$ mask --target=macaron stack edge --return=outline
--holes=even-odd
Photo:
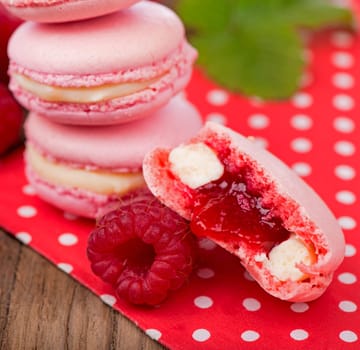
[[[29,111],[24,127],[26,140],[25,159],[25,170],[28,180],[40,198],[65,212],[93,219],[99,217],[124,195],[132,190],[146,187],[142,174],[142,162],[145,155],[156,147],[173,147],[194,136],[202,126],[202,120],[197,110],[187,101],[182,92],[188,84],[197,52],[186,40],[184,26],[176,14],[167,7],[152,1],[96,1],[92,0],[51,2],[1,0],[8,10],[26,21],[13,33],[8,45],[10,88],[17,101]]]

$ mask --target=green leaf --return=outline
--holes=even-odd
[[[180,0],[178,10],[185,24],[192,34],[190,38],[195,47],[200,51],[199,63],[214,80],[231,90],[249,95],[254,95],[266,99],[282,99],[290,97],[298,88],[304,67],[303,54],[304,44],[302,43],[299,29],[304,27],[314,29],[332,25],[343,25],[350,26],[352,22],[352,16],[349,10],[328,5],[325,1],[315,0],[226,0],[222,1],[206,0]]]

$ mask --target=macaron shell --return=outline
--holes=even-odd
[[[30,22],[23,23],[12,35],[8,48],[8,54],[11,62],[15,62],[21,68],[44,74],[57,75],[90,75],[107,74],[142,67],[150,67],[166,58],[179,47],[184,40],[184,27],[178,16],[170,9],[154,2],[143,1],[127,9],[113,14],[79,22],[59,24],[41,24]]]
[[[56,23],[74,21],[97,17],[117,11],[129,7],[139,0],[71,0],[43,1],[41,5],[38,1],[27,1],[23,0],[15,1],[3,1],[3,2],[7,9],[9,11],[14,15],[25,20],[30,21],[46,23]]]
[[[41,116],[31,112],[25,123],[25,132],[28,142],[32,143],[41,153],[58,161],[74,165],[78,167],[97,168],[124,171],[134,169],[141,169],[143,159],[146,153],[159,146],[172,147],[194,136],[200,129],[202,125],[202,119],[195,107],[181,96],[176,96],[165,106],[146,118],[120,125],[91,127],[53,123]]]
[[[59,186],[55,186],[44,181],[35,174],[29,166],[25,166],[26,175],[29,182],[35,190],[37,196],[46,202],[63,211],[77,215],[82,217],[94,219],[100,216],[106,212],[108,207],[109,209],[119,201],[118,196],[109,196],[97,194],[87,191],[71,188],[67,188]]]
[[[263,194],[264,202],[273,204],[277,209],[286,229],[313,243],[318,256],[316,263],[304,269],[310,276],[310,283],[295,282],[277,283],[270,272],[254,261],[254,253],[243,247],[235,250],[231,243],[213,239],[219,244],[240,258],[242,263],[263,288],[271,294],[282,299],[294,301],[307,301],[312,300],[322,294],[331,281],[333,272],[340,264],[344,256],[345,243],[343,234],[335,218],[327,206],[311,188],[280,160],[248,139],[223,126],[209,122],[205,126],[196,137],[192,139],[191,143],[201,142],[205,143],[219,154],[224,151],[224,146],[230,153],[226,160],[230,164],[238,164],[244,162],[252,168],[257,178],[253,181],[264,181],[270,185],[268,191]],[[178,180],[173,180],[171,175],[166,175],[170,165],[167,160],[169,150],[159,149],[151,152],[145,157],[143,165],[144,177],[149,188],[160,200],[186,218],[191,219],[191,215],[194,192]]]

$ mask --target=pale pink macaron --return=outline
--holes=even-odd
[[[11,38],[8,49],[10,61],[10,88],[20,103],[26,108],[45,116],[53,121],[70,124],[99,125],[120,123],[146,116],[165,104],[177,93],[185,88],[191,77],[193,63],[197,56],[196,50],[187,43],[182,22],[173,11],[162,5],[148,1],[142,1],[128,9],[95,19],[63,24],[42,24],[27,22],[20,26]]]
[[[320,197],[300,178],[280,160],[251,140],[226,127],[209,122],[201,130],[196,137],[173,149],[160,148],[152,151],[145,157],[143,165],[144,178],[150,190],[165,204],[191,221],[192,231],[198,235],[208,237],[227,250],[239,257],[240,261],[257,282],[270,294],[283,300],[303,302],[315,299],[325,292],[331,281],[334,272],[343,259],[345,246],[343,233],[335,217]]]
[[[86,19],[96,17],[114,12],[126,8],[139,1],[140,0],[0,0],[9,12],[22,19],[30,21],[48,23],[56,23],[73,21]]]
[[[181,97],[175,97],[170,103],[157,111],[150,117],[120,125],[106,126],[78,126],[55,123],[34,113],[30,113],[25,125],[25,134],[27,138],[25,156],[27,177],[40,198],[65,211],[85,217],[94,218],[101,214],[110,206],[118,201],[120,196],[134,189],[145,186],[142,174],[142,162],[145,154],[160,145],[172,147],[179,143],[196,134],[201,127],[202,121],[198,112],[191,104]]]

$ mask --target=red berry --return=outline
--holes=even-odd
[[[21,20],[13,16],[7,12],[0,3],[0,81],[6,84],[8,83],[8,77],[7,73],[8,67],[8,62],[7,49],[8,41],[10,37],[13,32],[21,22]]]
[[[23,119],[23,112],[21,108],[4,85],[0,83],[0,155],[17,143],[20,139],[22,125]]]
[[[195,249],[195,239],[189,228],[189,223],[174,212],[160,203],[147,189],[141,189],[133,192],[123,197],[118,208],[108,213],[100,219],[94,231],[89,235],[87,255],[91,263],[92,271],[106,282],[113,285],[118,296],[134,304],[157,305],[165,299],[170,291],[180,288],[187,279],[193,268]]]

